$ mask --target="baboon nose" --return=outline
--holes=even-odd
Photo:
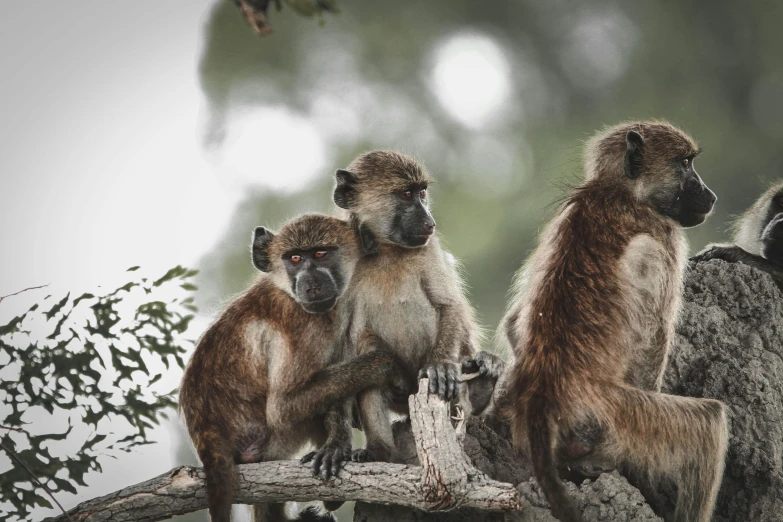
[[[315,298],[319,297],[322,293],[322,290],[320,286],[315,286],[307,289],[306,290],[306,295],[310,298]]]
[[[710,205],[714,205],[718,199],[716,194],[708,188],[705,187],[706,192],[707,191],[709,199]]]
[[[424,232],[427,234],[432,234],[434,231],[435,225],[436,225],[434,221],[428,221],[424,223]]]

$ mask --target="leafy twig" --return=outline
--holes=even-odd
[[[50,491],[48,487],[43,484],[17,455],[3,444],[0,442],[0,448],[2,449],[24,469],[31,477],[49,496],[60,509],[70,522],[75,522]],[[11,427],[6,429],[12,429]]]

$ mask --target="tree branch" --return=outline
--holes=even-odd
[[[27,291],[48,287],[48,284],[44,285],[37,286],[31,287],[30,287],[23,289],[14,293],[3,296],[0,296],[0,302],[9,297],[15,296]]]
[[[510,484],[493,480],[472,466],[462,450],[459,434],[464,435],[464,423],[459,420],[456,432],[452,425],[449,405],[427,393],[427,379],[420,381],[419,392],[409,398],[412,426],[421,467],[386,463],[346,463],[338,478],[325,482],[312,476],[310,468],[295,461],[281,461],[240,465],[236,504],[251,504],[269,502],[325,500],[330,501],[353,501],[377,504],[392,504],[428,511],[438,511],[465,507],[497,512],[521,510],[522,502],[516,489]],[[76,522],[104,520],[121,521],[152,521],[165,519],[206,508],[205,479],[202,468],[183,466],[150,480],[81,504],[67,513]],[[51,522],[65,522],[66,515],[46,519]]]

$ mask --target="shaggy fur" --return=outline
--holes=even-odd
[[[430,369],[431,391],[444,384],[447,374],[455,386],[460,372],[457,365],[462,357],[474,356],[478,340],[478,328],[453,256],[442,249],[437,235],[433,235],[426,245],[416,248],[407,248],[389,241],[395,225],[396,192],[410,189],[417,192],[432,181],[421,164],[412,158],[393,151],[372,151],[358,157],[351,163],[349,170],[354,180],[347,200],[336,188],[335,199],[358,229],[367,229],[377,242],[374,246],[376,254],[364,257],[359,263],[346,298],[350,304],[349,337],[355,347],[364,328],[370,328],[375,334],[368,346],[386,346],[400,357],[409,378],[405,395],[415,392],[418,372]],[[395,460],[390,411],[407,414],[407,400],[395,401],[381,390],[368,390],[359,398],[362,427],[367,438],[367,451],[356,453],[356,460]]]
[[[783,181],[770,187],[733,225],[734,237],[734,244],[709,245],[705,250],[693,258],[693,262],[702,262],[714,259],[721,259],[728,262],[741,262],[771,275],[778,287],[783,291]]]
[[[622,468],[651,496],[659,482],[673,482],[678,489],[676,510],[665,517],[680,522],[708,522],[721,479],[728,435],[725,406],[718,401],[670,396],[658,393],[680,305],[686,248],[685,237],[678,223],[654,210],[650,198],[675,197],[680,186],[672,168],[678,160],[695,155],[698,150],[688,135],[664,122],[632,122],[607,129],[588,142],[585,154],[586,181],[572,192],[540,238],[540,244],[520,274],[501,331],[513,351],[515,361],[504,385],[515,445],[531,454],[538,481],[558,519],[570,522],[581,520],[581,514],[568,498],[556,468],[597,460]],[[641,176],[630,180],[625,171],[626,135],[633,130],[645,138]]]
[[[288,458],[307,443],[339,446],[346,457],[350,452],[349,412],[345,412],[345,400],[370,387],[385,385],[399,373],[393,356],[388,353],[372,352],[347,362],[342,342],[341,301],[329,313],[309,314],[291,297],[281,260],[282,253],[293,248],[329,247],[339,249],[344,272],[351,273],[359,258],[359,244],[348,223],[327,216],[308,215],[288,223],[272,239],[264,256],[271,258],[271,272],[263,274],[246,292],[233,300],[200,340],[185,372],[180,391],[179,404],[192,440],[205,469],[209,509],[213,522],[229,522],[236,480],[236,464]],[[256,520],[284,520],[282,504],[254,507]]]

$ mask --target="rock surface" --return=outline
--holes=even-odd
[[[730,264],[719,259],[695,265],[686,281],[685,304],[676,341],[665,377],[664,390],[672,394],[719,399],[728,405],[732,412],[729,449],[724,477],[713,522],[766,522],[783,521],[783,296],[768,275],[740,263]]]

